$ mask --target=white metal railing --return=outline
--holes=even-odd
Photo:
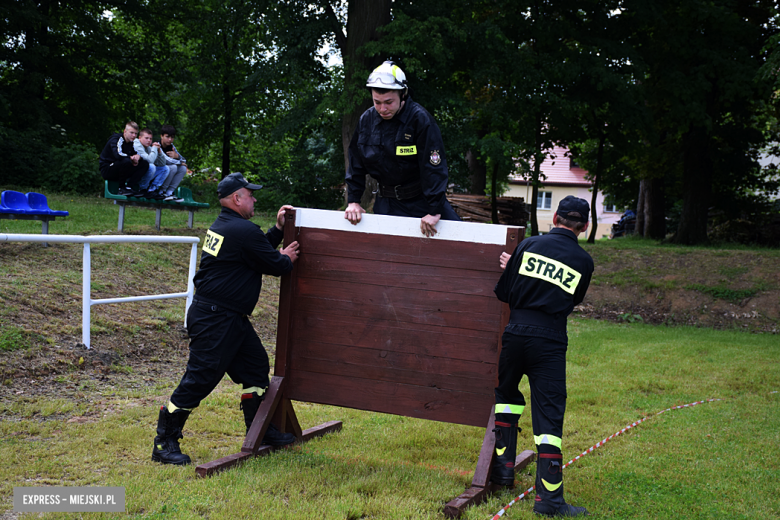
[[[91,305],[179,298],[186,298],[185,315],[185,327],[187,312],[192,301],[194,292],[193,280],[197,261],[197,245],[201,240],[196,237],[172,236],[94,236],[60,235],[6,234],[0,234],[0,242],[33,242],[56,243],[83,243],[83,270],[82,313],[82,343],[90,349]],[[190,258],[187,292],[155,295],[100,299],[95,300],[91,299],[91,243],[192,243]]]

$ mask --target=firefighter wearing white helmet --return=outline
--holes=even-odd
[[[371,91],[374,106],[363,113],[352,137],[348,152],[349,164],[346,175],[348,190],[348,205],[344,217],[357,226],[365,210],[359,204],[365,188],[366,174],[378,180],[379,187],[373,213],[421,218],[421,232],[427,236],[434,236],[439,219],[460,220],[446,198],[448,172],[445,151],[439,128],[432,116],[408,95],[408,85],[404,72],[392,62],[386,61],[370,74],[366,85]]]

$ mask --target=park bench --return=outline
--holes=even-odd
[[[470,505],[479,503],[499,488],[489,480],[495,451],[494,408],[501,334],[509,318],[509,308],[495,297],[493,289],[500,276],[499,257],[504,250],[511,253],[525,234],[525,228],[461,222],[439,221],[437,236],[429,238],[420,234],[419,219],[366,214],[356,227],[348,223],[341,212],[300,208],[288,211],[284,231],[284,244],[297,240],[303,251],[291,273],[281,278],[274,377],[239,453],[197,466],[196,474],[203,478],[236,465],[245,460],[270,453],[274,448],[260,442],[271,421],[282,431],[295,434],[300,443],[342,428],[342,421],[331,421],[302,431],[291,401],[309,402],[485,428],[484,438],[472,483],[465,492],[445,505],[444,514],[456,518]],[[516,472],[533,462],[536,453],[526,449],[516,457]]]
[[[104,198],[113,200],[114,204],[119,205],[118,231],[123,232],[126,206],[131,206],[149,208],[156,210],[155,226],[158,231],[160,230],[162,209],[168,209],[176,211],[186,211],[189,213],[188,224],[188,228],[193,228],[194,220],[194,212],[202,208],[208,208],[210,204],[194,201],[191,190],[185,187],[178,187],[175,194],[179,198],[185,200],[182,202],[167,201],[134,197],[129,197],[118,194],[119,184],[117,181],[105,181]]]
[[[58,217],[65,217],[69,215],[69,211],[56,211],[49,208],[46,196],[40,193],[30,192],[24,194],[20,192],[9,190],[5,190],[0,195],[0,219],[21,220],[39,220],[42,224],[42,234],[48,234],[48,223],[55,220]]]

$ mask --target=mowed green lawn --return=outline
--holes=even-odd
[[[471,480],[484,433],[481,429],[295,402],[295,408],[304,429],[331,420],[343,420],[343,431],[270,455],[208,479],[196,479],[193,467],[163,467],[149,461],[158,405],[168,397],[178,381],[165,380],[151,387],[116,389],[109,394],[68,399],[55,396],[0,402],[0,515],[11,517],[14,486],[125,486],[127,511],[119,514],[45,514],[42,518],[243,518],[278,519],[442,518],[443,504],[461,493]],[[564,436],[565,461],[642,417],[652,417],[573,464],[564,474],[568,501],[586,507],[599,518],[706,519],[774,518],[780,514],[778,461],[780,457],[780,343],[778,336],[575,320],[570,323],[568,406]],[[240,451],[244,430],[236,386],[226,381],[194,412],[186,427],[182,447],[199,464]],[[50,207],[72,211],[70,217],[50,223],[51,234],[115,234],[118,208],[104,199],[54,194],[49,197]],[[201,237],[218,213],[218,207],[196,213],[195,230],[186,229],[186,212],[163,212],[163,234],[189,234]],[[465,518],[488,519],[533,482],[534,466],[519,475],[517,486],[468,511]],[[130,207],[126,221],[126,232],[154,235],[154,212]],[[0,233],[40,233],[40,222],[0,221]],[[529,406],[521,422],[520,449],[533,449]],[[511,507],[502,518],[534,518],[528,499]],[[722,400],[655,415],[666,408],[710,398]],[[155,266],[156,255],[138,255],[140,267]],[[256,222],[267,228],[273,221],[259,215]]]
[[[778,492],[780,447],[780,345],[777,336],[576,320],[570,324],[568,404],[564,436],[565,461],[640,418],[653,417],[582,458],[564,472],[568,501],[585,506],[600,518],[664,519],[773,518],[780,515]],[[82,405],[53,398],[39,400],[38,409],[13,410],[17,419],[0,422],[0,488],[3,509],[10,512],[13,487],[55,485],[123,486],[126,490],[126,513],[76,515],[81,518],[277,518],[281,519],[442,518],[442,505],[462,492],[470,481],[484,433],[481,429],[302,403],[294,403],[304,429],[329,420],[344,420],[343,431],[253,461],[209,479],[196,478],[193,467],[163,467],[149,461],[157,404],[168,395],[175,382],[151,389],[131,390],[104,399],[97,422],[67,422]],[[184,450],[200,464],[240,450],[243,418],[235,405],[238,389],[226,380],[193,414],[185,429]],[[467,512],[466,518],[486,520],[533,483],[533,466],[519,476],[516,492],[505,491]],[[508,509],[503,518],[533,518],[530,501],[525,500]],[[530,411],[521,420],[520,449],[532,449]],[[655,415],[666,408],[710,398],[722,400]],[[42,514],[46,518],[72,518],[76,514]],[[43,420],[39,417],[59,413],[64,418]]]

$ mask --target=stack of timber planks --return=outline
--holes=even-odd
[[[448,194],[447,197],[453,208],[463,221],[488,223],[492,221],[491,198],[482,195]],[[498,224],[525,227],[530,215],[522,197],[497,197],[496,201],[499,220]]]

